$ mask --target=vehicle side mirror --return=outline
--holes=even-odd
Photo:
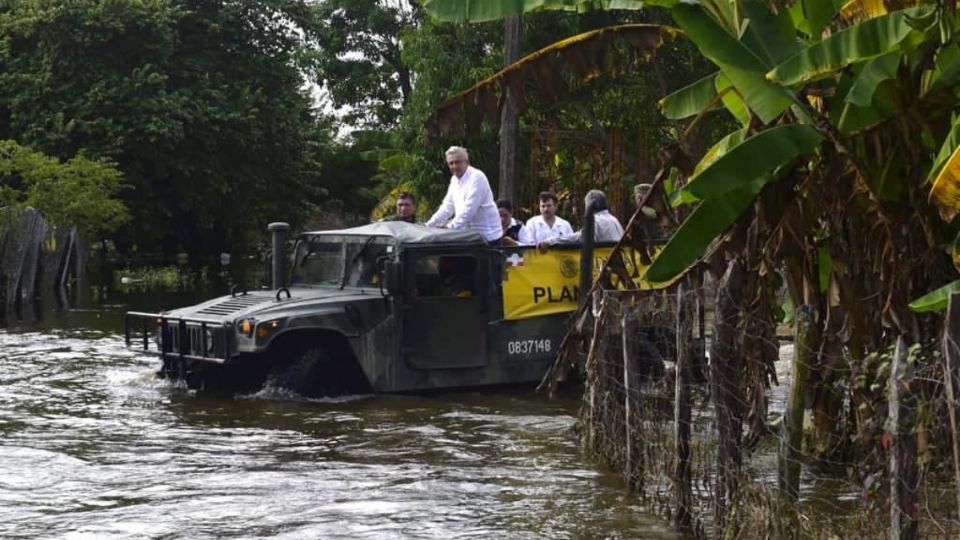
[[[391,295],[401,295],[403,291],[401,269],[401,264],[398,260],[382,259],[382,282],[385,286],[386,291]]]

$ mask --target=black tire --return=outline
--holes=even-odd
[[[364,375],[357,364],[352,359],[334,356],[326,348],[318,346],[309,346],[296,351],[287,358],[280,358],[268,377],[268,383],[308,398],[331,397],[346,395],[368,393],[369,386]]]

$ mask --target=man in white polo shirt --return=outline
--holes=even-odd
[[[540,192],[539,200],[540,215],[531,217],[527,222],[523,230],[523,235],[518,239],[521,244],[536,244],[558,237],[573,234],[573,230],[569,222],[556,215],[557,205],[556,195],[551,192]]]
[[[594,217],[594,242],[617,242],[623,237],[624,230],[618,219],[610,213],[607,198],[602,191],[594,189],[587,192],[584,201],[584,209],[591,207],[595,208]],[[542,251],[554,245],[564,245],[580,243],[583,229],[575,233],[554,238],[538,243],[538,249]]]
[[[489,243],[498,243],[503,234],[500,218],[488,180],[483,172],[470,166],[466,148],[452,146],[445,152],[446,162],[452,174],[448,190],[438,210],[425,224],[431,227],[444,227],[454,229],[469,229],[479,231]]]

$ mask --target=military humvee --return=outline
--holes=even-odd
[[[536,250],[491,248],[477,232],[436,229],[400,222],[382,222],[349,229],[303,233],[296,238],[289,276],[275,263],[274,289],[245,291],[235,288],[230,294],[193,306],[156,313],[127,313],[125,339],[162,357],[161,376],[184,380],[191,388],[255,390],[269,380],[306,396],[377,392],[396,392],[537,382],[553,360],[565,331],[566,319],[576,300],[568,287],[533,287],[531,301],[544,306],[553,301],[558,308],[519,318],[504,317],[504,279],[510,266],[516,267]],[[570,261],[563,260],[558,269],[569,279]],[[287,259],[283,254],[274,239],[274,261]]]

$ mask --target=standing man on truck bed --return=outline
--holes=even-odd
[[[466,229],[475,230],[482,234],[486,241],[491,244],[498,244],[503,235],[500,218],[488,180],[483,172],[470,166],[467,149],[457,146],[452,146],[445,152],[446,162],[452,174],[447,192],[438,210],[425,224],[430,227],[444,227],[452,229]]]

